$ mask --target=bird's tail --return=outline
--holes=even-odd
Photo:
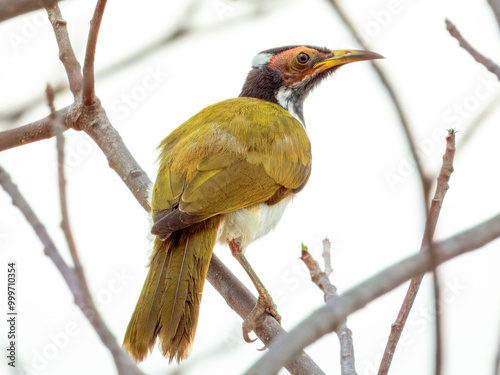
[[[129,323],[125,336],[123,346],[138,362],[142,361],[151,352],[158,336],[160,349],[165,357],[168,357],[170,362],[175,358],[178,362],[185,359],[189,354],[196,330],[202,293],[217,234],[220,220],[217,216],[173,233],[164,242],[155,237],[154,248],[150,262],[149,271],[134,312]]]

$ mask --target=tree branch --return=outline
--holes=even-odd
[[[453,23],[447,19],[445,21],[447,29],[451,36],[455,38],[459,43],[460,47],[464,49],[479,63],[483,65],[491,72],[496,75],[500,81],[500,67],[490,59],[485,57],[475,49],[466,41]]]
[[[76,99],[82,88],[82,80],[81,67],[74,53],[69,37],[67,29],[67,23],[63,18],[59,6],[57,2],[53,2],[45,7],[50,21],[52,25],[59,48],[59,57],[65,68],[68,78],[71,92]]]
[[[17,17],[26,13],[44,8],[48,4],[53,2],[56,0],[36,0],[38,1],[30,0],[0,0],[0,22]]]
[[[308,251],[307,247],[302,244],[302,252],[301,259],[310,271],[312,281],[324,292],[324,300],[328,303],[335,303],[335,299],[339,297],[337,293],[337,289],[330,281],[327,273],[322,271],[318,263]],[[355,365],[354,348],[351,330],[347,328],[346,321],[343,321],[335,331],[338,336],[340,344],[341,372],[342,375],[356,375]],[[329,263],[330,255],[330,241],[326,238],[323,242],[324,249],[323,256],[325,263]]]
[[[68,126],[60,126],[54,123],[50,115],[39,120],[23,126],[21,127],[0,132],[0,152],[12,148],[38,141],[51,138],[56,135],[68,130]],[[72,106],[57,111],[57,115],[61,118],[61,122],[66,124],[72,110]]]
[[[83,71],[83,85],[82,100],[85,105],[90,105],[95,99],[94,65],[97,41],[99,31],[107,0],[98,0],[92,20],[89,32]]]
[[[435,194],[430,207],[421,247],[421,251],[430,251],[429,256],[432,262],[435,263],[434,259],[435,255],[432,243],[439,215],[446,192],[449,188],[448,184],[453,168],[453,160],[455,152],[455,135],[454,130],[449,130],[449,134],[446,138],[446,150],[443,159],[443,164],[437,180],[438,181]],[[418,275],[412,279],[403,303],[396,320],[391,327],[391,331],[384,353],[378,373],[380,375],[384,375],[388,373],[395,351],[403,329],[414,302],[424,275]]]
[[[285,336],[279,336],[269,346],[269,351],[244,374],[247,375],[263,375],[276,374],[286,361],[291,358],[304,348],[326,334],[335,330],[348,316],[382,295],[389,292],[411,278],[429,271],[441,264],[457,256],[477,249],[500,237],[500,214],[470,229],[464,231],[448,239],[434,244],[435,258],[435,263],[433,264],[429,255],[429,248],[405,259],[371,277],[339,296],[334,303],[328,303],[313,313]]]

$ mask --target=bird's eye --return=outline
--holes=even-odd
[[[300,64],[304,64],[308,62],[310,57],[309,56],[308,54],[302,52],[297,55],[297,60]]]

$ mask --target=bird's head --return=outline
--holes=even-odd
[[[252,66],[242,90],[240,97],[251,97],[266,100],[278,104],[293,114],[304,124],[303,111],[303,102],[312,89],[322,80],[341,66],[352,62],[384,58],[375,52],[355,50],[330,50],[325,48],[309,46],[286,46],[263,51],[256,55],[252,62]]]

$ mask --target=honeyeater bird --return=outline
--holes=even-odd
[[[317,84],[341,66],[352,62],[383,58],[374,52],[354,50],[333,50],[305,45],[295,45],[266,50],[256,55],[239,97],[214,104],[202,110],[177,128],[160,143],[158,175],[153,190],[151,205],[153,224],[151,231],[155,238],[147,277],[125,335],[123,346],[137,361],[142,361],[153,348],[157,339],[163,355],[171,361],[175,358],[179,362],[188,356],[196,331],[203,288],[213,249],[217,241],[228,244],[232,253],[245,269],[259,292],[258,302],[243,324],[244,338],[249,341],[248,333],[255,327],[255,320],[266,311],[280,321],[280,317],[269,294],[245,258],[244,251],[247,245],[271,231],[277,224],[290,200],[305,187],[310,175],[312,159],[310,142],[305,127],[303,104],[306,97]]]

